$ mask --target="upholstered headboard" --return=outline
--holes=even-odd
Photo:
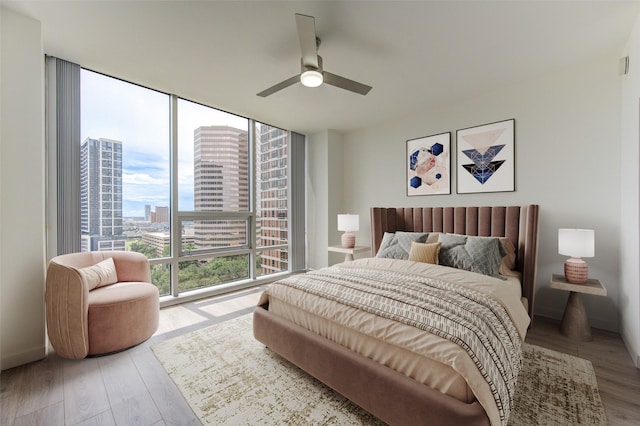
[[[538,246],[538,205],[491,207],[429,207],[395,208],[371,207],[371,232],[372,252],[375,257],[385,232],[405,231],[410,232],[440,232],[479,236],[508,237],[517,249],[516,269],[522,273],[522,295],[527,298],[528,312],[533,318]]]

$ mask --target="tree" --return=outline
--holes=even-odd
[[[166,295],[170,293],[170,268],[168,264],[161,264],[159,265],[155,265],[151,267],[151,276],[152,282],[159,290],[160,295]]]
[[[153,258],[157,257],[156,249],[152,246],[148,244],[144,243],[140,241],[133,241],[130,246],[130,250],[144,254],[148,258]]]

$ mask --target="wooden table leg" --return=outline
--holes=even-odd
[[[583,341],[592,341],[591,329],[586,312],[585,308],[579,293],[575,292],[570,292],[562,319],[561,328],[561,332],[566,336],[572,339]]]

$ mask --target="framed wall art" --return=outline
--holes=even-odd
[[[515,139],[515,119],[503,121],[457,130],[456,139],[457,166],[456,170],[457,182],[457,193],[476,193],[514,191],[515,187],[514,145]]]
[[[415,139],[407,140],[406,145],[406,187],[408,196],[447,194],[451,194],[451,175],[450,171],[451,157],[451,132],[450,132]]]

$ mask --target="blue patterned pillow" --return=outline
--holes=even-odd
[[[428,233],[408,232],[399,231],[395,233],[389,233],[385,232],[379,249],[376,255],[379,258],[388,258],[408,260],[412,241],[423,243],[426,242],[429,235]]]

